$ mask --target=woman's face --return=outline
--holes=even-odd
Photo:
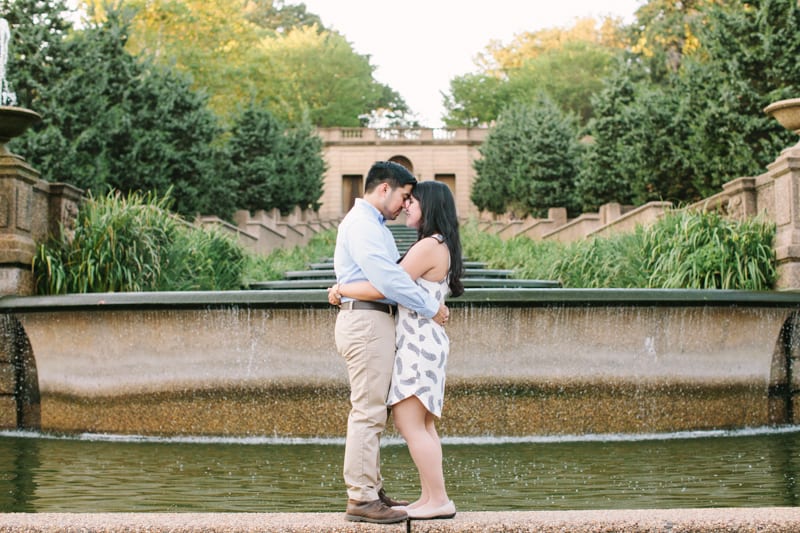
[[[416,229],[420,229],[422,222],[422,217],[421,208],[418,199],[413,196],[413,193],[406,201],[404,206],[406,214],[406,226]]]

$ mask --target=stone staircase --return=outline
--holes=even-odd
[[[513,278],[514,271],[505,269],[488,269],[484,263],[475,261],[464,261],[465,273],[462,281],[466,289],[474,288],[557,288],[561,286],[558,281],[548,280],[530,280]],[[249,289],[258,290],[314,289],[324,289],[336,283],[332,257],[317,262],[308,264],[308,269],[297,271],[288,271],[284,273],[284,280],[255,282],[249,285]],[[402,225],[389,225],[401,256],[417,239],[416,230]]]

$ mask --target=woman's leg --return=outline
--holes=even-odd
[[[409,506],[416,509],[423,506],[434,508],[440,507],[449,501],[445,488],[442,465],[442,453],[441,444],[435,429],[434,422],[435,417],[430,413],[416,397],[410,397],[392,406],[392,414],[395,425],[407,443],[410,454],[420,474],[421,494],[420,499]]]

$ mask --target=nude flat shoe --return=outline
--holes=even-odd
[[[456,515],[456,507],[451,499],[447,503],[437,508],[427,510],[425,506],[418,508],[405,509],[409,519],[416,520],[451,519]]]

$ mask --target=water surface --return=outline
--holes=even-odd
[[[445,470],[449,493],[461,511],[798,506],[800,495],[797,484],[800,473],[800,425],[776,429],[649,435],[607,435],[559,437],[445,439]],[[0,434],[0,512],[302,512],[343,510],[345,499],[342,476],[343,440],[295,440],[260,438],[226,439],[204,438],[169,439],[91,435],[66,437],[5,431]],[[411,497],[418,493],[418,479],[403,441],[390,440],[382,448],[383,473],[391,495]]]

